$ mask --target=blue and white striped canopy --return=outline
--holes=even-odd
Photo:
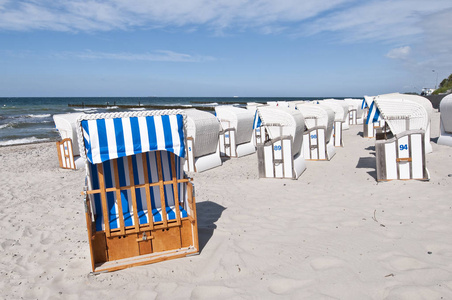
[[[253,126],[253,130],[254,129],[261,127],[261,123],[262,123],[260,116],[258,114],[257,110],[256,110],[254,118]]]
[[[378,122],[380,119],[380,111],[376,105],[375,102],[372,102],[371,106],[370,104],[369,112],[367,117],[366,124]]]
[[[368,107],[367,102],[366,103],[365,99],[363,99],[361,107],[361,109],[364,109]]]
[[[89,162],[96,164],[113,159],[151,151],[162,150],[166,150],[175,154],[181,157],[185,157],[184,130],[184,126],[183,115],[178,114],[164,115],[142,116],[136,117],[132,116],[116,118],[110,118],[81,120],[82,131],[86,152],[86,156]]]

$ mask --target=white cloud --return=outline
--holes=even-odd
[[[91,59],[100,60],[98,59],[115,60],[138,61],[148,61],[171,62],[203,62],[216,60],[214,57],[208,56],[193,55],[166,50],[158,50],[151,53],[130,53],[124,52],[118,53],[96,52],[88,50],[83,52],[68,52],[55,54],[52,56],[63,59],[68,58]]]
[[[397,59],[407,59],[411,52],[411,47],[409,46],[405,46],[403,47],[395,48],[390,50],[386,55],[388,58]]]
[[[452,3],[447,0],[428,1],[418,0],[401,0],[393,1],[388,0],[384,1],[368,1],[360,3],[345,9],[336,11],[316,20],[302,28],[302,33],[308,35],[317,34],[321,32],[333,32],[339,34],[342,40],[354,42],[359,41],[400,41],[410,40],[423,33],[422,24],[424,18],[433,13],[439,12],[452,7]]]
[[[359,42],[384,43],[391,47],[405,45],[411,49],[410,56],[419,56],[416,61],[423,61],[427,66],[443,60],[451,61],[449,57],[452,52],[452,2],[448,0],[427,1],[423,0],[292,0],[192,0],[188,1],[170,0],[0,0],[0,30],[19,31],[45,30],[56,31],[87,32],[163,28],[188,32],[200,30],[208,30],[219,35],[233,34],[251,30],[261,34],[284,34],[299,37],[328,33],[328,38],[335,41],[354,43]],[[148,59],[188,59],[182,57],[159,53],[140,55]],[[386,55],[396,57],[408,56],[402,50],[394,49]]]
[[[276,25],[281,22],[299,22],[333,9],[351,0],[307,0],[302,2],[295,0],[256,0],[252,1],[242,0],[219,0],[215,1],[203,0],[193,0],[189,1],[171,0],[164,1],[156,0],[91,0],[85,1],[77,0],[1,0],[3,4],[0,8],[0,29],[9,30],[40,30],[71,31],[91,31],[125,29],[140,27],[202,25],[206,26],[213,31],[231,28],[238,29],[263,26]]]

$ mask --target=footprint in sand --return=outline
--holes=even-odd
[[[335,268],[343,266],[346,263],[342,260],[334,257],[319,257],[311,260],[310,264],[313,269],[317,271],[318,270],[326,270],[331,268]]]
[[[193,289],[191,295],[190,299],[211,299],[218,298],[225,299],[235,297],[233,296],[238,297],[237,296],[236,292],[232,289],[228,288],[224,286],[198,286]]]
[[[269,291],[275,294],[281,295],[286,294],[290,294],[294,291],[297,290],[306,285],[312,281],[308,280],[303,281],[287,278],[282,278],[273,280],[271,284],[268,288]]]
[[[416,269],[421,269],[426,268],[430,265],[412,257],[402,256],[394,256],[396,257],[389,258],[388,262],[391,267],[396,270],[400,271],[404,271]]]

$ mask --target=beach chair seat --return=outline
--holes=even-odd
[[[87,159],[87,186],[85,190],[86,215],[93,272],[112,271],[132,266],[151,263],[198,253],[198,241],[196,219],[196,209],[193,183],[185,175],[184,168],[186,152],[186,142],[184,133],[185,116],[182,111],[165,111],[165,115],[158,111],[150,111],[115,114],[106,114],[90,115],[80,119],[80,135],[83,139],[84,154]]]

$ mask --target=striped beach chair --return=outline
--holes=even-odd
[[[366,110],[365,115],[365,120],[363,123],[363,137],[368,138],[375,138],[377,131],[381,131],[384,130],[385,123],[384,119],[380,117],[380,112],[374,102],[375,97],[364,96],[364,101],[362,107]]]
[[[86,158],[87,180],[85,203],[87,224],[93,272],[112,271],[138,265],[147,264],[198,253],[198,242],[194,188],[192,182],[186,177],[183,169],[186,155],[185,122],[186,118],[183,111],[171,110],[82,115],[78,121],[78,132],[81,155]]]

